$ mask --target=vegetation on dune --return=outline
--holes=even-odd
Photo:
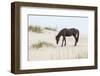
[[[38,42],[37,44],[33,44],[32,47],[35,48],[39,49],[40,48],[45,46],[48,47],[53,47],[55,46],[50,43],[42,41],[43,42]]]
[[[30,31],[38,33],[42,33],[43,31],[44,30],[40,27],[38,26],[29,26],[28,30],[29,28],[29,32]]]
[[[57,31],[57,29],[55,28],[45,27],[44,29],[48,30]]]
[[[43,31],[43,30],[39,25],[35,25],[35,26],[30,25],[28,28],[28,30],[34,32],[38,33],[42,33]],[[52,31],[57,31],[57,29],[56,28],[44,27],[44,29]]]

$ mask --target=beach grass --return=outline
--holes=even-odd
[[[33,48],[37,48],[37,49],[41,48],[45,46],[46,47],[54,47],[54,45],[50,43],[43,41],[41,42],[36,43],[38,44],[33,44],[32,46]]]
[[[37,26],[29,26],[29,31],[35,32],[38,33],[42,33],[43,31],[43,29],[41,27]]]

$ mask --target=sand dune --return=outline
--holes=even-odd
[[[56,31],[44,30],[44,32],[42,33],[37,33],[29,31],[29,52],[28,50],[29,54],[29,58],[27,59],[32,60],[36,60],[34,61],[39,60],[53,60],[68,59],[76,59],[87,58],[88,56],[88,40],[87,35],[83,34],[85,35],[81,34],[81,36],[80,34],[79,41],[76,47],[74,45],[75,40],[74,39],[71,35],[71,37],[66,37],[66,46],[62,47],[61,46],[62,37],[60,40],[59,44],[57,46],[56,42],[55,37],[56,36],[58,32]],[[38,43],[38,42],[42,42],[43,41],[51,44],[55,47],[49,46],[44,46],[40,48],[36,49],[38,48],[33,48],[32,45]]]

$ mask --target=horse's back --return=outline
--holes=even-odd
[[[67,36],[71,36],[72,35],[72,31],[69,29],[65,28],[60,31],[62,34],[63,35]]]
[[[64,28],[60,31],[62,35],[70,36],[79,32],[79,30],[75,28],[69,28],[71,29],[65,28]]]
[[[70,30],[74,32],[79,32],[79,30],[75,28],[71,28]]]
[[[69,28],[64,28],[60,31],[66,31],[75,30],[79,31],[79,30],[75,28],[71,28],[67,29]]]

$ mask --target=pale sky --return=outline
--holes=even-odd
[[[79,29],[80,32],[83,33],[87,34],[88,32],[88,17],[82,17],[84,16],[79,17],[71,16],[50,16],[36,15],[29,15],[29,25],[35,26],[33,25],[39,25],[41,27],[47,27],[56,28],[56,26],[58,31],[64,28],[75,28]]]

